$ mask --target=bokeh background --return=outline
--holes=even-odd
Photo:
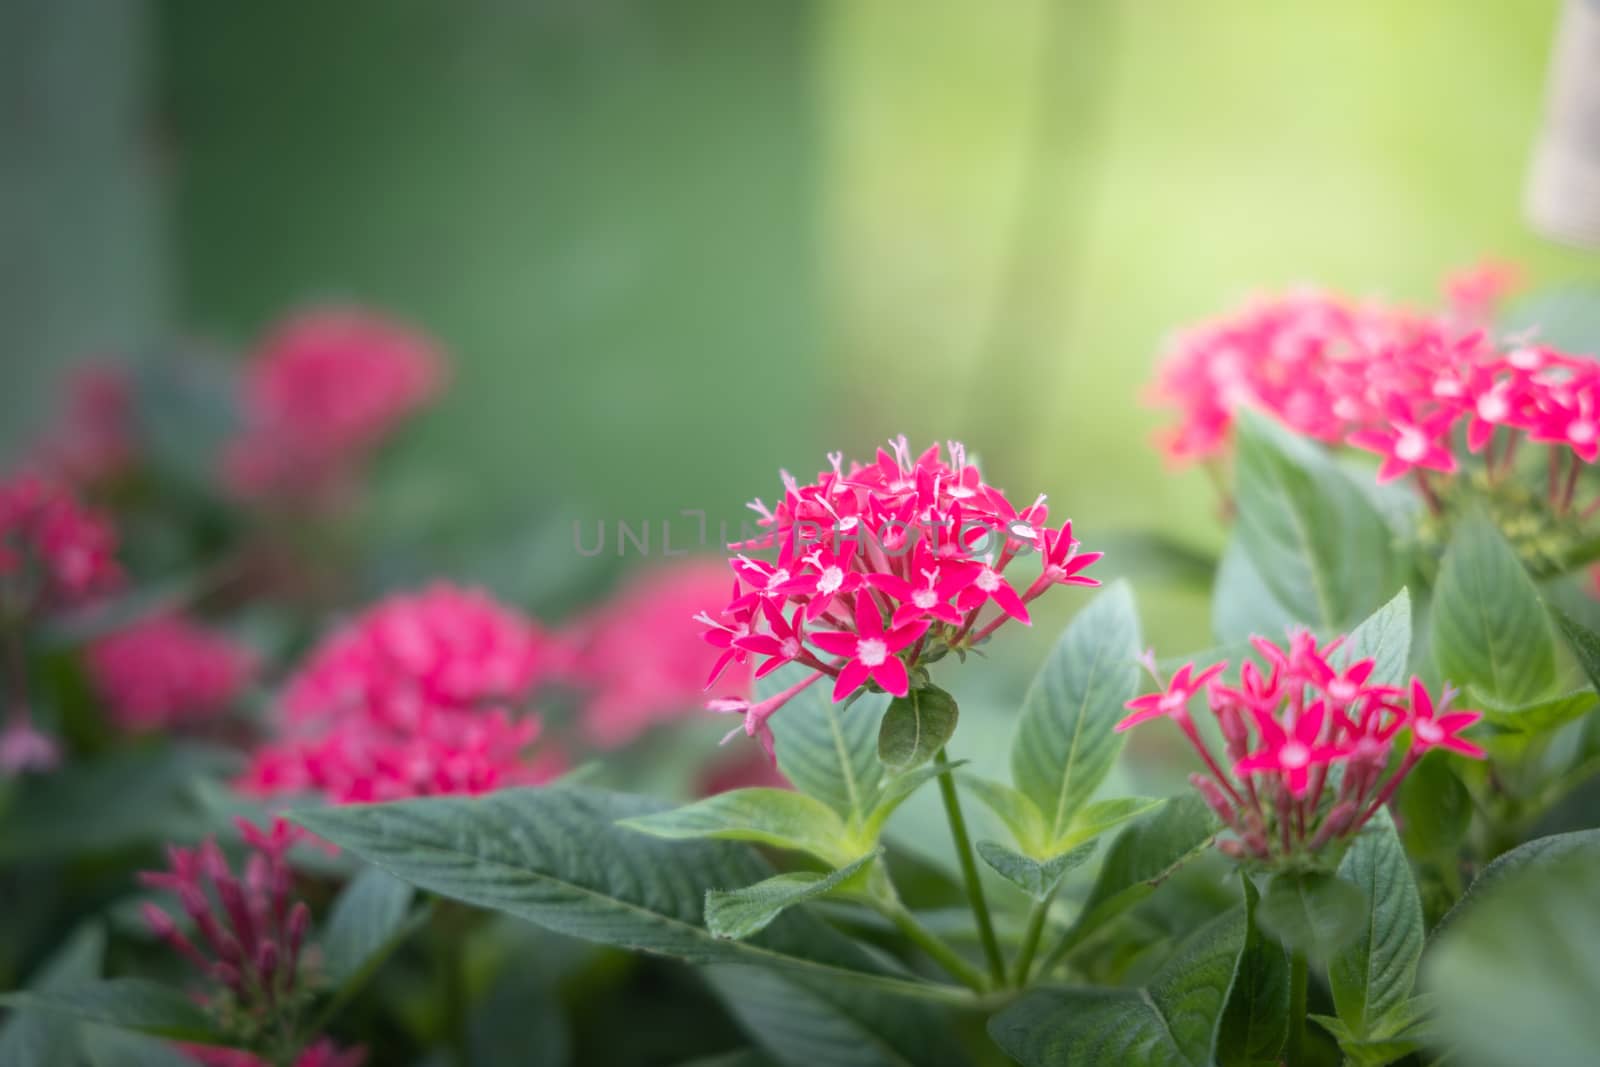
[[[394,523],[455,534],[539,520],[544,554],[573,572],[619,565],[573,553],[570,522],[661,522],[693,508],[736,521],[747,498],[776,491],[778,466],[811,471],[831,447],[861,453],[890,433],[968,440],[1014,497],[1046,490],[1091,547],[1114,546],[1128,530],[1156,531],[1205,550],[1221,536],[1203,475],[1168,476],[1147,439],[1160,418],[1137,403],[1163,333],[1264,287],[1307,281],[1425,302],[1446,270],[1488,254],[1521,263],[1534,285],[1596,277],[1596,257],[1547,244],[1527,230],[1519,206],[1558,3],[1360,0],[1318,3],[1006,0],[1002,3],[754,0],[369,0],[224,6],[199,0],[8,0],[0,5],[0,347],[6,366],[0,432],[10,445],[39,428],[58,369],[88,354],[156,358],[177,339],[241,346],[284,310],[313,299],[355,299],[401,314],[443,339],[456,360],[454,387],[387,465],[382,500]],[[1205,641],[1205,598],[1150,582],[1142,592],[1151,639],[1176,649]]]

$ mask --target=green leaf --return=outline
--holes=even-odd
[[[1408,850],[1421,857],[1443,857],[1450,863],[1457,862],[1454,850],[1469,830],[1472,816],[1472,801],[1470,793],[1455,772],[1450,754],[1442,750],[1434,750],[1423,757],[1402,782],[1396,798],[1402,841]]]
[[[817,799],[794,791],[772,788],[745,788],[711,796],[682,807],[623,821],[620,825],[660,838],[681,840],[703,838],[752,841],[776,847],[809,853],[834,866],[849,862],[861,849],[851,850],[851,836],[836,811]]]
[[[94,1025],[85,1027],[82,1040],[85,1062],[90,1067],[194,1067],[196,1061],[185,1054],[179,1046],[166,1040],[126,1030]]]
[[[785,915],[756,937],[738,942],[715,938],[703,925],[704,892],[708,888],[749,885],[772,873],[745,845],[715,840],[661,841],[615,825],[661,809],[650,800],[578,786],[504,790],[478,797],[447,797],[305,810],[292,817],[314,832],[414,885],[476,906],[501,911],[574,937],[704,963],[739,963],[788,968],[802,977],[964,1003],[965,993],[890,974],[837,933],[802,910]]]
[[[1424,960],[1423,985],[1436,995],[1438,1009],[1437,1044],[1452,1062],[1471,1067],[1579,1067],[1594,1063],[1600,1039],[1600,958],[1592,949],[1600,940],[1600,914],[1594,903],[1600,892],[1600,830],[1526,844],[1492,864],[1438,930]]]
[[[1356,937],[1367,918],[1366,898],[1359,887],[1337,876],[1319,872],[1282,872],[1273,876],[1257,912],[1257,918],[1264,930],[1291,951],[1303,951],[1314,960],[1328,961]]]
[[[338,987],[363,976],[376,966],[392,947],[392,942],[405,925],[414,895],[413,887],[373,866],[361,871],[335,900],[321,938],[324,966],[328,976]]]
[[[1391,819],[1381,810],[1351,845],[1340,865],[1339,876],[1366,894],[1367,920],[1352,939],[1331,957],[1328,967],[1329,982],[1338,1015],[1359,1038],[1375,1036],[1375,1022],[1410,999],[1422,951],[1425,929],[1420,897],[1410,865]]]
[[[1469,912],[1479,897],[1492,892],[1501,884],[1517,877],[1522,871],[1549,868],[1566,862],[1571,858],[1600,854],[1600,828],[1546,836],[1530,841],[1500,856],[1480,871],[1467,890],[1433,930],[1435,939],[1463,914]]]
[[[1219,828],[1214,815],[1198,796],[1185,795],[1170,799],[1158,812],[1122,831],[1112,843],[1078,917],[1050,958],[1052,964],[1153,892],[1166,878],[1207,849]]]
[[[156,744],[118,752],[93,760],[72,764],[50,775],[25,778],[0,814],[0,861],[10,863],[81,856],[204,834],[210,830],[193,798],[195,780],[225,774],[234,762],[220,751],[190,745]]]
[[[1298,615],[1278,602],[1236,531],[1228,541],[1218,568],[1212,594],[1211,624],[1214,637],[1222,645],[1243,644],[1252,635],[1285,633],[1299,622]]]
[[[981,858],[997,873],[1037,901],[1047,900],[1055,891],[1067,873],[1086,862],[1094,852],[1097,842],[1091,841],[1052,857],[1040,860],[1029,857],[992,841],[977,841],[976,849]]]
[[[878,739],[878,757],[891,773],[902,774],[929,762],[954,734],[959,716],[956,701],[947,693],[933,685],[910,690],[906,696],[893,699],[882,719]]]
[[[1600,697],[1594,689],[1586,688],[1574,692],[1537,700],[1517,706],[1504,706],[1474,690],[1470,693],[1474,700],[1471,706],[1482,709],[1484,720],[1507,731],[1530,736],[1549,733],[1588,714],[1600,703]]]
[[[1547,611],[1552,616],[1592,687],[1600,691],[1600,635],[1559,608],[1549,604]]]
[[[864,845],[877,842],[889,817],[921,786],[942,775],[952,773],[957,769],[968,764],[966,760],[947,760],[940,763],[925,765],[907,773],[894,775],[883,782],[880,793],[870,813],[859,842]]]
[[[763,930],[789,908],[835,891],[846,884],[877,857],[876,850],[824,875],[814,872],[795,872],[776,875],[752,885],[732,890],[710,890],[706,893],[705,917],[707,927],[714,937],[741,940]]]
[[[956,1067],[968,1062],[950,1032],[947,1019],[933,1005],[820,982],[801,984],[782,971],[717,965],[703,969],[706,979],[736,1022],[770,1058],[762,1061],[793,1067]]]
[[[1224,1011],[1217,1032],[1215,1055],[1218,1067],[1276,1067],[1288,1038],[1290,998],[1289,960],[1282,947],[1262,934],[1255,920],[1259,899],[1258,891],[1248,877],[1241,877],[1245,899],[1246,930],[1245,943],[1238,956]]]
[[[77,1061],[77,1047],[82,1035],[78,1020],[56,1013],[17,1011],[0,1024],[0,1067],[73,1067]],[[106,944],[105,930],[98,922],[79,927],[45,962],[28,985],[31,992],[49,993],[95,980],[100,976]]]
[[[1125,1067],[1203,1066],[1211,1063],[1214,1041],[1245,939],[1246,923],[1243,909],[1236,909],[1213,920],[1182,944],[1144,987],[1133,989],[1087,988],[1041,988],[1027,993],[989,1021],[989,1034],[999,1046],[1025,1067],[1060,1067],[1065,1064],[1116,1064]]]
[[[1122,797],[1092,802],[1078,811],[1062,835],[1052,843],[1052,850],[1067,849],[1091,840],[1124,823],[1150,812],[1166,803],[1166,798]]]
[[[1376,609],[1399,588],[1399,569],[1388,524],[1349,476],[1316,444],[1294,435],[1266,417],[1246,411],[1239,418],[1236,469],[1237,537],[1271,595],[1299,622],[1324,631],[1341,631]]]
[[[1336,664],[1341,667],[1369,658],[1376,662],[1368,683],[1376,685],[1404,686],[1409,678],[1409,664],[1413,630],[1410,592],[1403,588],[1390,601],[1356,627],[1336,653]]]
[[[890,698],[885,694],[863,692],[849,704],[834,704],[825,681],[802,691],[771,718],[779,768],[796,789],[821,801],[837,812],[849,827],[864,826],[881,788],[885,770],[877,757],[875,737]],[[766,697],[791,685],[807,672],[793,665],[775,672],[758,683],[758,696]]]
[[[1469,684],[1501,705],[1524,705],[1548,693],[1556,681],[1555,643],[1536,588],[1516,554],[1492,522],[1480,515],[1470,515],[1459,523],[1441,564],[1432,605],[1432,651],[1443,679],[1462,688]]]
[[[992,780],[969,775],[963,775],[958,778],[960,784],[994,814],[1007,828],[1023,852],[1034,858],[1042,858],[1048,853],[1050,842],[1044,819],[1038,808],[1027,796],[1007,785]]]
[[[0,1005],[18,1009],[50,1012],[163,1037],[209,1044],[228,1044],[227,1040],[217,1029],[205,1012],[180,991],[142,979],[118,978],[42,990],[0,995]]]
[[[1421,1023],[1394,1032],[1382,1031],[1381,1036],[1364,1037],[1354,1031],[1342,1020],[1336,1017],[1313,1014],[1308,1017],[1315,1021],[1337,1041],[1349,1067],[1384,1067],[1419,1050],[1423,1044],[1423,1027]]]
[[[1076,813],[1101,784],[1121,750],[1125,738],[1113,728],[1125,714],[1124,704],[1136,694],[1141,637],[1133,598],[1125,582],[1106,587],[1068,626],[1028,690],[1012,751],[1013,778],[1017,787],[1043,814],[1048,841],[1061,838]]]

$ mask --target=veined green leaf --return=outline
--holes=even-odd
[[[1124,704],[1136,693],[1141,636],[1133,598],[1127,586],[1119,582],[1105,588],[1068,626],[1028,690],[1012,751],[1013,779],[1019,791],[1030,799],[1044,817],[1047,839],[1053,841],[1064,835],[1074,816],[1101,784],[1123,746],[1124,737],[1113,730],[1125,713]]]
[[[770,788],[745,788],[717,794],[682,807],[625,820],[619,825],[660,838],[675,839],[713,838],[752,841],[777,847],[807,852],[834,866],[846,863],[862,849],[852,849],[852,837],[837,812],[815,798],[789,790]]]
[[[706,889],[754,884],[772,873],[745,845],[715,840],[661,841],[615,825],[661,809],[645,799],[574,786],[504,790],[478,797],[446,797],[316,809],[295,813],[294,818],[316,833],[416,886],[475,905],[501,911],[578,938],[705,963],[731,963],[784,968],[806,978],[958,1003],[968,1002],[964,992],[895,975],[803,910],[787,913],[754,938],[735,942],[714,937],[702,922]]]
[[[1592,687],[1600,691],[1600,635],[1567,613],[1550,604],[1547,611],[1552,616]]]
[[[878,840],[888,819],[915,791],[928,782],[942,775],[951,773],[967,764],[966,760],[946,761],[941,763],[929,764],[908,772],[894,775],[883,781],[879,795],[870,813],[861,838],[862,843],[873,843]]]
[[[414,895],[413,887],[375,867],[369,867],[360,872],[336,899],[321,938],[324,966],[330,979],[339,986],[365,976],[392,947],[392,942],[406,925]]]
[[[975,845],[979,856],[997,873],[1037,901],[1045,901],[1053,894],[1067,873],[1086,862],[1093,855],[1097,842],[1091,841],[1046,859],[1035,859],[992,841],[982,840]]]
[[[1214,581],[1211,605],[1211,625],[1214,638],[1222,647],[1243,644],[1251,635],[1284,633],[1301,622],[1297,614],[1278,602],[1236,531],[1225,547]],[[1232,658],[1219,655],[1214,658]]]
[[[1518,706],[1504,706],[1472,689],[1473,701],[1469,706],[1482,710],[1484,719],[1495,726],[1521,735],[1540,735],[1549,733],[1590,713],[1600,702],[1600,696],[1594,689],[1586,688],[1569,693],[1534,701]]]
[[[802,691],[771,719],[779,768],[798,790],[827,804],[851,827],[865,825],[880,791],[885,771],[877,756],[876,737],[890,698],[885,694],[862,692],[852,702],[834,704],[825,680]],[[793,665],[775,672],[758,683],[758,696],[767,697],[795,683],[806,671]]]
[[[1236,909],[1213,920],[1181,945],[1145,986],[1134,989],[1086,988],[1042,988],[1027,993],[989,1021],[989,1034],[1004,1051],[1026,1067],[1060,1067],[1065,1064],[1115,1064],[1133,1067],[1202,1067],[1211,1063],[1213,1046],[1246,935],[1245,910]]]
[[[955,699],[940,688],[927,686],[910,690],[906,696],[893,699],[882,718],[878,738],[878,758],[891,773],[902,774],[915,769],[931,760],[953,735],[957,726],[959,713]]]
[[[707,927],[716,938],[744,939],[764,929],[789,908],[840,889],[875,859],[878,853],[874,852],[856,859],[843,867],[826,874],[811,872],[794,872],[776,875],[752,885],[732,890],[707,890],[704,914]]]
[[[60,1013],[16,1011],[0,1025],[0,1067],[75,1067],[82,1030],[78,1019]],[[90,923],[74,931],[33,976],[28,987],[32,992],[49,993],[94,981],[100,977],[106,942],[105,930],[99,923]]]
[[[1121,797],[1092,802],[1078,811],[1064,833],[1052,845],[1053,850],[1070,849],[1084,842],[1089,841],[1122,824],[1150,812],[1167,802],[1165,798]]]
[[[1352,630],[1347,639],[1335,654],[1335,664],[1344,667],[1361,660],[1371,658],[1376,662],[1368,683],[1378,685],[1403,686],[1408,679],[1413,624],[1409,591],[1403,588],[1390,601]]]
[[[1246,936],[1244,945],[1238,956],[1226,1006],[1217,1032],[1215,1057],[1218,1067],[1277,1067],[1288,1036],[1290,999],[1289,962],[1282,947],[1261,933],[1255,921],[1255,912],[1259,902],[1259,894],[1248,877],[1241,877],[1245,898]]]
[[[1274,875],[1257,911],[1258,921],[1266,932],[1291,951],[1303,951],[1314,960],[1327,961],[1351,943],[1365,923],[1367,911],[1365,896],[1361,888],[1343,878],[1325,873],[1287,871]]]
[[[1340,878],[1355,885],[1366,894],[1367,922],[1359,927],[1354,937],[1330,958],[1328,978],[1338,1015],[1358,1038],[1374,1037],[1376,1021],[1407,1001],[1411,995],[1424,943],[1424,923],[1420,898],[1409,861],[1387,813],[1381,810],[1351,845],[1339,867]]]
[[[1514,706],[1529,703],[1547,694],[1554,685],[1556,673],[1554,639],[1535,586],[1513,549],[1488,518],[1473,514],[1459,522],[1440,567],[1431,610],[1433,656],[1443,679],[1459,687],[1472,686],[1500,704]]]
[[[1048,851],[1050,841],[1044,818],[1037,807],[1027,796],[1003,783],[970,775],[963,775],[958,778],[961,786],[997,816],[1011,833],[1022,852],[1039,859]]]
[[[1266,416],[1244,411],[1238,421],[1236,470],[1237,538],[1274,599],[1299,622],[1321,631],[1340,631],[1366,616],[1396,592],[1400,575],[1389,525],[1368,498],[1320,446],[1290,433]]]

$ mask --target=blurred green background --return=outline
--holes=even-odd
[[[0,0],[0,256],[4,439],[13,445],[40,423],[55,368],[101,350],[148,357],[175,333],[243,345],[283,310],[309,300],[347,297],[398,312],[442,338],[456,358],[454,389],[405,445],[390,505],[398,517],[489,526],[530,509],[568,519],[659,522],[696,507],[737,520],[740,501],[777,490],[776,467],[810,472],[830,447],[860,453],[888,434],[965,439],[983,454],[991,479],[1024,499],[1043,489],[1093,548],[1134,527],[1160,530],[1204,547],[1220,540],[1208,483],[1198,472],[1168,477],[1147,440],[1160,418],[1137,403],[1162,335],[1262,287],[1310,281],[1410,300],[1430,300],[1442,273],[1486,254],[1521,262],[1535,285],[1597,276],[1597,258],[1539,241],[1520,218],[1521,183],[1538,121],[1557,0],[1306,3],[1007,0],[1003,3],[752,0],[374,0],[226,5],[194,0]],[[1150,591],[1146,624],[1157,643],[1191,648],[1206,636],[1201,598]]]

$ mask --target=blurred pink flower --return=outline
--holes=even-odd
[[[116,478],[132,467],[136,454],[132,417],[132,383],[127,368],[117,364],[96,362],[78,366],[64,381],[64,403],[58,420],[35,451],[37,463],[70,483],[89,486]]]
[[[59,745],[52,737],[39,731],[33,726],[30,715],[25,708],[14,708],[6,725],[0,733],[0,774],[13,775],[28,772],[43,772],[55,769],[60,763]]]
[[[68,488],[46,478],[27,472],[0,483],[0,610],[14,619],[77,606],[120,586],[123,575],[115,560],[116,536],[110,522],[82,505]]]
[[[344,488],[373,450],[404,420],[433,399],[441,388],[444,372],[443,358],[431,340],[387,319],[359,310],[322,310],[292,318],[277,328],[253,355],[243,377],[241,406],[245,427],[223,456],[224,482],[241,497],[316,500]]]
[[[291,1063],[291,1067],[362,1067],[366,1060],[365,1048],[359,1046],[349,1049],[341,1049],[329,1039],[321,1038],[303,1049]],[[182,1044],[181,1048],[191,1060],[206,1067],[273,1067],[272,1062],[247,1051],[200,1045]]]
[[[360,802],[439,793],[475,793],[547,780],[562,768],[551,754],[532,759],[527,751],[540,734],[540,722],[528,709],[534,689],[557,670],[559,655],[551,639],[531,621],[478,591],[440,583],[418,593],[391,596],[325,638],[286,686],[276,711],[275,737],[256,752],[239,786],[256,794],[319,792],[335,802]]]
[[[698,715],[707,693],[704,681],[718,657],[718,650],[707,645],[686,623],[704,604],[726,597],[729,583],[724,566],[714,561],[688,560],[637,575],[606,603],[575,624],[568,639],[572,648],[571,679],[586,693],[579,728],[585,740],[603,750],[624,746],[657,724]],[[709,695],[729,699],[748,697],[752,683],[750,666],[743,664],[719,677]]]
[[[738,789],[755,787],[792,788],[791,784],[774,763],[762,753],[741,747],[726,758],[717,759],[703,769],[697,781],[696,792],[698,796],[710,796]]]
[[[225,635],[178,616],[156,616],[94,641],[86,653],[90,679],[103,697],[113,720],[124,729],[138,732],[203,720],[225,711],[252,680],[258,664],[251,651]]]

